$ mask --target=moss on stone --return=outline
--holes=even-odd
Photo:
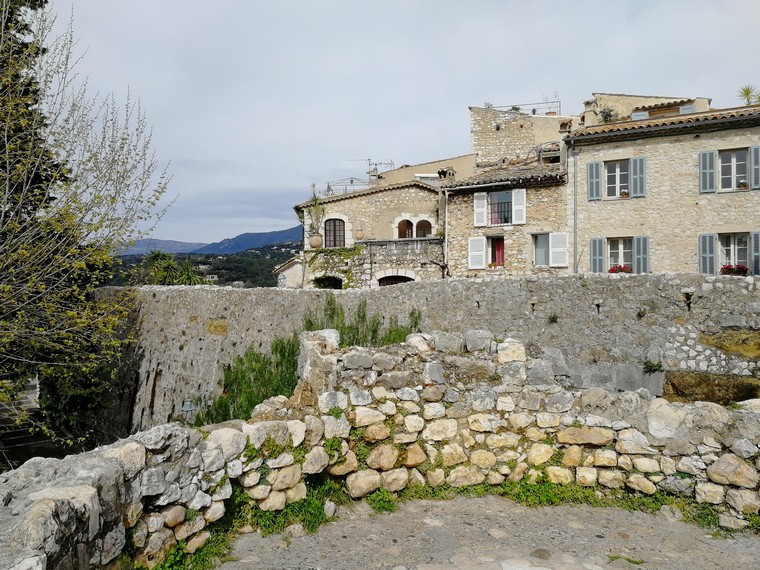
[[[687,402],[704,401],[717,403],[725,406],[736,402],[760,397],[760,379],[744,376],[725,374],[714,374],[702,372],[682,371],[666,371],[663,397],[672,402]]]

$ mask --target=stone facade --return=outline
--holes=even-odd
[[[652,117],[664,115],[680,114],[682,106],[687,112],[705,112],[710,110],[710,99],[701,97],[693,98],[687,98],[652,96],[645,96],[622,94],[594,93],[592,99],[584,102],[584,112],[582,116],[582,124],[588,127],[604,123],[601,113],[602,109],[609,109],[617,116],[618,120],[627,120],[631,118],[632,113],[638,110],[648,109],[648,114]]]
[[[566,274],[568,262],[551,268],[548,260],[536,262],[536,234],[562,233],[566,243],[564,198],[565,190],[563,185],[550,185],[530,184],[525,190],[525,224],[489,225],[474,226],[474,197],[476,192],[511,190],[520,183],[507,182],[502,186],[490,186],[483,188],[460,188],[448,195],[448,217],[446,235],[448,268],[451,275],[456,277],[520,275],[537,275]],[[485,237],[485,268],[473,268],[471,261],[471,238]],[[503,263],[495,263],[493,239],[503,240]]]
[[[437,237],[443,225],[440,208],[440,194],[435,187],[416,181],[405,181],[399,183],[375,186],[365,190],[321,198],[320,203],[323,210],[319,228],[320,245],[310,243],[310,231],[305,232],[303,253],[276,270],[279,285],[284,287],[321,288],[371,287],[384,284],[383,279],[416,280],[438,279],[442,276],[443,252]],[[295,207],[303,215],[305,228],[311,227],[311,210],[306,202]]]
[[[250,421],[239,420],[195,430],[175,424],[164,425],[88,453],[63,459],[33,459],[15,471],[0,475],[0,565],[11,570],[32,570],[106,567],[129,545],[136,553],[135,562],[150,569],[160,564],[179,541],[185,541],[187,552],[198,550],[211,536],[206,527],[222,517],[234,485],[240,486],[259,510],[276,511],[307,497],[306,475],[325,472],[343,480],[350,496],[361,499],[379,488],[395,493],[409,486],[450,486],[456,488],[483,483],[550,481],[555,484],[595,487],[599,493],[621,488],[640,496],[663,492],[716,507],[721,527],[740,530],[760,509],[760,416],[758,400],[747,401],[733,411],[710,403],[672,404],[646,391],[610,392],[597,388],[582,390],[568,388],[566,372],[551,355],[530,356],[531,349],[516,338],[498,338],[483,329],[457,333],[411,334],[403,344],[375,349],[355,347],[339,351],[337,330],[305,333],[301,336],[301,380],[290,400],[280,395],[257,406]],[[325,513],[334,514],[334,504],[324,503]]]
[[[646,126],[637,129],[636,133],[622,132],[594,140],[585,141],[582,135],[573,141],[578,155],[568,159],[567,227],[577,245],[575,272],[591,271],[592,238],[601,238],[605,249],[602,269],[606,271],[614,262],[609,249],[620,249],[621,240],[640,236],[649,238],[647,272],[700,272],[699,251],[700,234],[736,236],[741,233],[749,243],[751,233],[760,231],[760,191],[749,189],[749,170],[747,176],[747,187],[708,193],[700,193],[700,152],[750,148],[760,146],[760,126],[749,126],[739,121],[732,126],[725,123],[714,129],[699,130],[695,127],[685,132],[660,128],[656,136],[650,135]],[[616,161],[626,161],[643,158],[645,166],[645,196],[606,197],[605,170]],[[601,174],[601,199],[590,200],[588,190],[588,164],[599,163]],[[716,238],[715,242],[713,272],[731,260],[723,258]],[[751,266],[751,253],[744,251],[743,265]],[[720,185],[720,166],[718,162],[715,174]],[[624,265],[632,265],[630,256]]]
[[[572,124],[578,126],[578,117],[551,115],[532,115],[524,112],[493,108],[470,107],[470,132],[472,148],[477,155],[478,164],[491,166],[514,160],[523,160],[536,155],[536,148],[545,143],[557,143],[558,148],[562,137],[569,132]]]

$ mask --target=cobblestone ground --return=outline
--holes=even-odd
[[[262,569],[365,570],[371,569],[420,570],[528,570],[590,570],[619,568],[708,570],[717,569],[760,569],[760,536],[738,534],[728,538],[714,536],[702,529],[676,521],[672,516],[632,513],[617,509],[603,509],[581,506],[548,507],[531,509],[499,497],[459,498],[448,501],[420,501],[404,503],[393,514],[374,514],[365,502],[338,512],[339,520],[323,526],[314,534],[287,538],[282,535],[263,538],[257,534],[242,535],[236,540],[231,560],[220,566],[224,570]]]

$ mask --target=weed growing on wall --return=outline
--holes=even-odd
[[[381,346],[403,342],[408,334],[419,331],[422,316],[419,310],[414,309],[409,313],[409,325],[400,325],[395,317],[390,317],[386,326],[382,326],[382,316],[377,313],[369,315],[367,311],[367,303],[365,299],[361,301],[351,318],[347,319],[344,308],[337,301],[333,295],[328,295],[322,310],[310,312],[304,317],[304,328],[308,331],[327,329],[335,329],[339,331],[342,347],[357,346],[369,347]]]
[[[297,360],[299,344],[296,334],[288,338],[277,338],[272,341],[271,356],[249,348],[244,355],[236,357],[232,364],[224,367],[222,385],[223,393],[213,401],[207,409],[198,414],[194,425],[199,426],[222,422],[232,419],[242,419],[249,418],[254,407],[269,397],[280,395],[290,396],[298,381],[297,370]]]

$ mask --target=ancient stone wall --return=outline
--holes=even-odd
[[[672,404],[645,391],[610,392],[597,388],[582,390],[570,388],[566,368],[554,353],[532,357],[534,349],[515,338],[494,336],[491,331],[473,330],[463,333],[412,334],[403,344],[375,349],[338,349],[338,331],[305,332],[301,337],[300,382],[292,398],[276,397],[258,405],[251,421],[236,421],[195,430],[173,424],[160,426],[92,452],[59,460],[38,458],[0,477],[0,565],[11,570],[56,570],[106,566],[130,543],[137,552],[136,563],[152,568],[163,560],[178,541],[185,541],[187,551],[193,552],[210,538],[207,526],[223,516],[235,482],[262,510],[276,511],[307,496],[307,476],[325,472],[344,479],[349,495],[359,499],[381,488],[395,493],[409,486],[464,486],[487,483],[547,481],[554,484],[626,490],[642,496],[661,491],[717,507],[721,527],[740,529],[760,510],[759,484],[760,401],[747,401],[732,411],[712,403]],[[334,504],[323,505],[329,517],[334,513]]]
[[[504,160],[526,159],[537,145],[548,142],[559,142],[565,134],[559,130],[561,123],[568,123],[577,118],[567,116],[545,115],[533,115],[523,112],[492,108],[470,107],[471,139],[473,150],[478,156],[477,160],[479,165],[495,165]]]
[[[760,295],[756,278],[667,274],[651,276],[604,274],[569,276],[560,278],[530,277],[515,279],[450,279],[365,290],[334,291],[271,289],[236,289],[205,286],[189,287],[145,287],[140,290],[140,311],[138,388],[132,422],[133,431],[146,429],[183,416],[183,402],[206,399],[218,392],[222,368],[250,347],[267,352],[273,338],[301,331],[305,313],[323,308],[327,294],[333,294],[350,315],[364,299],[370,314],[379,313],[387,323],[392,317],[405,324],[412,308],[422,311],[422,330],[458,332],[484,328],[501,338],[516,337],[545,351],[562,353],[572,385],[580,387],[602,386],[612,389],[635,389],[646,386],[654,394],[662,393],[662,375],[644,375],[642,362],[681,362],[663,355],[666,350],[681,350],[676,327],[689,326],[693,332],[716,332],[723,328],[760,328]],[[711,361],[690,356],[686,348],[684,364],[698,370]],[[726,367],[710,364],[717,373],[729,373],[736,367],[726,359]],[[745,374],[759,375],[754,363],[745,362]]]
[[[371,240],[358,242],[351,248],[325,248],[305,251],[300,266],[303,272],[300,286],[311,288],[318,286],[319,280],[326,277],[337,279],[335,288],[377,288],[381,279],[394,276],[417,281],[437,280],[443,278],[445,269],[442,238],[432,237],[430,238],[391,240]]]

